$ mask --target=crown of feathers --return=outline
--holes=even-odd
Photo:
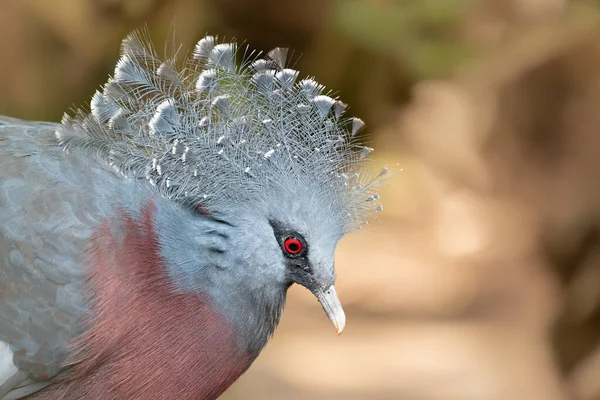
[[[219,43],[215,36],[206,36],[197,43],[191,59],[178,71],[175,56],[161,62],[151,44],[136,32],[123,39],[121,54],[112,78],[91,98],[91,112],[77,110],[74,116],[65,115],[56,134],[64,149],[79,147],[97,152],[110,166],[125,176],[146,180],[162,194],[174,200],[203,207],[208,210],[218,210],[220,205],[269,198],[270,188],[289,185],[297,190],[304,184],[318,187],[318,196],[328,196],[328,200],[352,227],[365,223],[372,211],[380,210],[379,197],[374,191],[387,169],[375,175],[369,173],[363,160],[373,149],[358,143],[356,133],[365,126],[361,119],[344,117],[346,104],[323,93],[324,87],[311,78],[298,81],[298,71],[285,67],[287,49],[276,48],[263,57],[245,52],[240,62],[236,43]]]

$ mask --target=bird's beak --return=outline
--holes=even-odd
[[[341,334],[345,327],[346,319],[345,314],[333,285],[324,290],[318,290],[316,294],[317,298],[331,322],[337,330],[338,335]]]

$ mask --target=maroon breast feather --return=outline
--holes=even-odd
[[[174,290],[173,284],[166,274],[153,224],[154,205],[148,204],[137,221],[123,211],[105,223],[92,238],[89,254],[91,273],[89,280],[92,314],[89,320],[90,329],[73,343],[74,354],[71,363],[75,371],[63,381],[38,394],[34,399],[133,399],[181,400],[214,399],[232,384],[250,365],[255,356],[239,349],[230,325],[211,305],[206,297]]]

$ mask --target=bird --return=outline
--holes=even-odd
[[[216,399],[251,366],[278,326],[289,286],[299,284],[313,293],[339,335],[347,321],[335,288],[334,252],[338,241],[345,235],[360,229],[382,208],[377,191],[388,170],[373,171],[368,161],[372,150],[357,134],[366,124],[359,118],[345,116],[347,106],[310,76],[299,80],[299,72],[287,67],[288,49],[278,47],[265,54],[209,35],[201,39],[183,63],[176,54],[161,60],[147,36],[137,31],[124,38],[114,72],[86,106],[65,113],[60,123],[28,121],[0,116],[0,399]]]

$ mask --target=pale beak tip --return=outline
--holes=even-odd
[[[338,314],[338,317],[337,322],[335,325],[336,330],[338,335],[339,335],[343,332],[345,328],[346,322],[345,314],[342,308],[341,312],[342,310],[341,314]]]

